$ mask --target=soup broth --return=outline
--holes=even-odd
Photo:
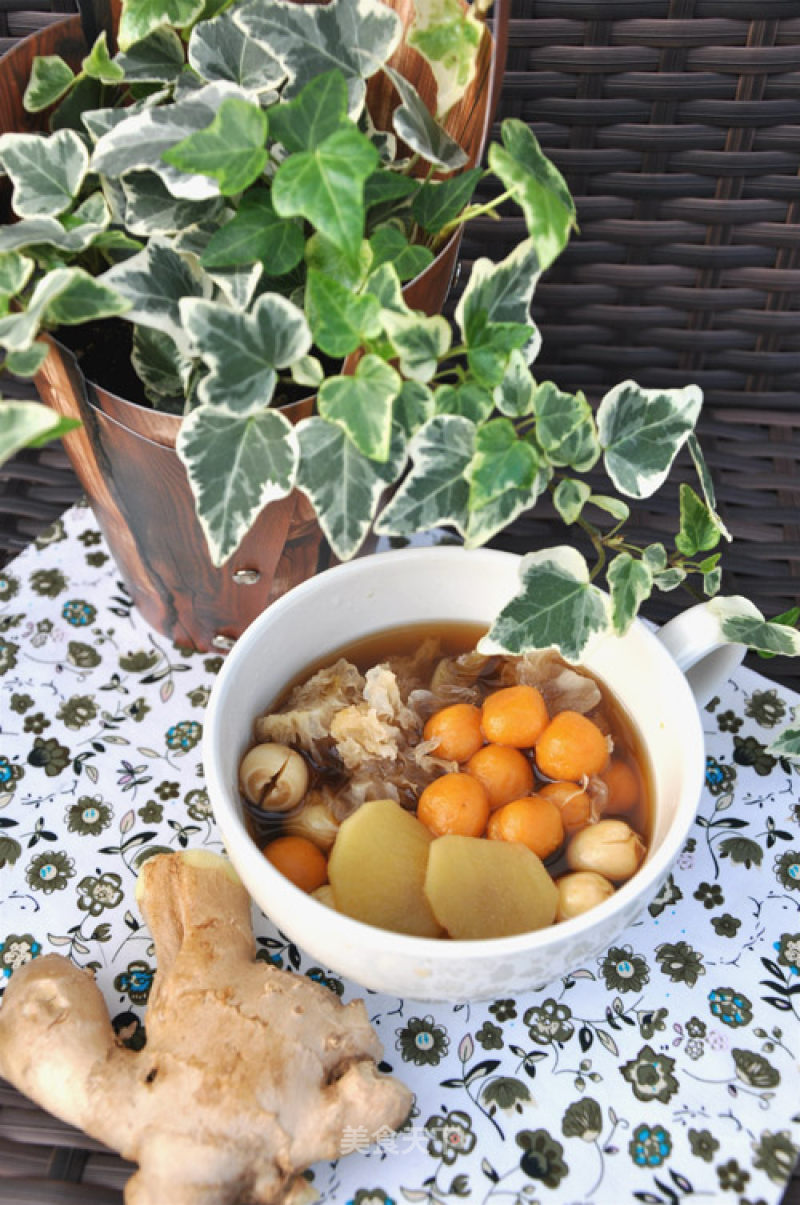
[[[624,821],[643,850],[649,843],[652,830],[652,790],[646,755],[634,721],[600,681],[549,652],[519,657],[477,655],[475,648],[486,628],[473,624],[442,622],[381,631],[337,650],[304,671],[254,724],[257,748],[273,742],[300,755],[306,777],[302,798],[281,812],[271,809],[268,795],[258,800],[249,789],[243,797],[250,836],[268,856],[298,837],[318,847],[327,859],[337,838],[339,826],[368,801],[392,799],[414,817],[427,784],[468,771],[468,766],[437,755],[441,745],[426,736],[428,720],[455,705],[468,708],[469,716],[485,716],[485,701],[519,683],[542,694],[548,724],[561,713],[581,716],[604,736],[611,760],[602,772],[571,779],[574,789],[567,796],[585,792],[590,815],[585,828],[602,820]],[[569,847],[576,829],[566,825],[561,841],[541,859],[555,885],[576,868]],[[529,796],[559,797],[549,788],[554,779],[539,768],[535,743],[518,749],[533,771]],[[501,807],[491,809],[488,828],[469,835],[493,838],[500,832]],[[320,898],[336,907],[320,861],[311,858],[322,877]],[[293,867],[276,859],[273,864],[294,879]],[[463,830],[433,828],[434,837]],[[299,884],[313,891],[313,877]]]

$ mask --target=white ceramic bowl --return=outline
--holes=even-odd
[[[640,871],[608,900],[582,916],[544,930],[488,941],[450,941],[419,938],[387,932],[337,913],[300,891],[268,863],[246,831],[237,783],[238,763],[252,740],[253,720],[280,696],[288,682],[313,663],[362,636],[390,628],[429,621],[455,620],[487,623],[518,590],[520,557],[501,552],[436,546],[383,553],[336,567],[295,588],[258,617],[238,640],[214,685],[205,723],[204,766],[211,802],[228,854],[255,902],[286,935],[319,963],[365,987],[416,1000],[465,1000],[521,990],[553,981],[602,951],[639,915],[661,886],[682,846],[694,818],[703,780],[705,744],[694,694],[673,656],[650,630],[637,620],[623,639],[610,637],[597,644],[584,664],[611,688],[637,726],[650,759],[654,800],[653,834],[648,855]],[[711,649],[715,675],[731,669],[742,653],[729,646],[721,656],[713,651],[714,625],[704,634],[702,610],[691,609],[664,630],[675,654],[697,660],[698,689],[708,693],[713,683],[705,674]]]

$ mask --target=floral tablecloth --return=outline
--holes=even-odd
[[[483,1205],[625,1205],[678,1205],[697,1197],[743,1205],[768,1205],[779,1200],[798,1153],[800,1024],[800,813],[797,772],[768,753],[769,741],[800,700],[751,672],[741,669],[706,709],[707,783],[696,824],[666,886],[638,921],[603,955],[539,991],[478,1004],[433,1006],[367,993],[367,1007],[384,1045],[385,1064],[413,1088],[416,1107],[406,1128],[370,1147],[358,1131],[346,1136],[348,1157],[311,1169],[323,1201],[344,1205],[468,1200]],[[202,778],[200,749],[205,708],[220,657],[187,652],[154,633],[135,612],[87,508],[76,507],[0,574],[0,985],[27,959],[53,950],[95,970],[117,1029],[137,1039],[155,969],[151,940],[133,903],[137,864],[156,849],[222,848]],[[260,915],[256,923],[259,957],[316,979],[344,998],[365,994],[307,959]]]

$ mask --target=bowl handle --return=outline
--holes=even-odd
[[[699,706],[707,703],[723,683],[739,667],[747,648],[741,644],[726,642],[721,639],[719,622],[707,603],[699,603],[671,619],[657,633],[657,637],[674,659],[686,677]]]

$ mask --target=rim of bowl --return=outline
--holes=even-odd
[[[648,857],[633,877],[618,887],[612,896],[580,916],[544,928],[504,937],[450,941],[409,935],[371,925],[330,909],[296,886],[268,862],[246,829],[239,800],[230,800],[219,771],[215,745],[223,731],[218,719],[237,666],[260,644],[262,629],[269,626],[299,598],[329,586],[332,576],[367,576],[375,563],[399,557],[416,560],[433,551],[449,559],[469,557],[521,562],[520,555],[493,549],[468,550],[456,545],[392,550],[334,566],[299,584],[273,603],[250,624],[229,653],[212,689],[206,714],[204,753],[204,773],[215,817],[234,870],[240,858],[255,875],[263,874],[265,883],[284,893],[300,913],[323,909],[327,920],[353,941],[383,934],[400,955],[424,955],[448,963],[543,949],[580,935],[589,924],[599,923],[623,909],[630,899],[641,895],[644,908],[650,891],[662,880],[677,857],[699,806],[704,770],[704,739],[697,705],[686,678],[657,636],[638,620],[640,635],[655,648],[673,678],[676,691],[684,697],[674,699],[674,711],[680,717],[683,743],[687,743],[691,725],[693,750],[687,751],[687,770],[673,821],[659,848]]]

